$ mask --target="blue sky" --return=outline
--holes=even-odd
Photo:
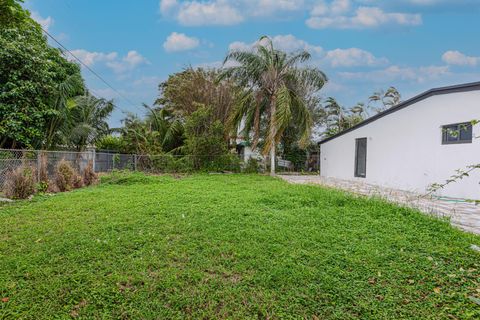
[[[26,0],[25,6],[48,31],[93,69],[100,74],[131,102],[125,100],[87,71],[82,70],[88,86],[97,95],[114,99],[119,108],[112,117],[111,125],[118,126],[126,111],[143,115],[142,102],[152,104],[158,94],[157,85],[171,74],[190,66],[218,67],[229,49],[248,49],[262,35],[270,35],[278,47],[290,51],[306,49],[312,54],[311,64],[323,70],[329,78],[329,84],[320,92],[324,96],[334,96],[342,105],[349,106],[365,101],[372,92],[392,86],[397,87],[405,99],[433,87],[480,80],[480,0],[274,0],[144,0],[140,1],[88,0]]]

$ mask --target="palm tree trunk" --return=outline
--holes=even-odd
[[[271,161],[270,170],[270,174],[271,176],[275,176],[275,164],[276,166],[275,159],[275,144],[273,144],[270,150],[270,163]]]
[[[270,136],[271,142],[270,140],[271,145],[270,152],[270,174],[271,176],[275,176],[276,156],[276,143],[275,139],[276,133],[276,121],[275,117],[276,113],[276,98],[274,94],[271,99],[270,104],[271,102],[270,111]]]

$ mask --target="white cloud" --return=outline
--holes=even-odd
[[[413,81],[419,83],[423,83],[427,81],[435,80],[447,75],[451,75],[448,66],[427,66],[415,68],[416,67],[401,67],[393,65],[395,66],[390,66],[384,69],[364,72],[340,72],[339,76],[344,79],[349,80],[370,81],[376,83],[392,83],[396,81],[406,81],[410,82]]]
[[[46,17],[48,18],[43,18],[38,12],[34,11],[32,11],[31,14],[32,19],[34,20],[41,25],[44,30],[49,31],[49,29],[54,23],[54,19],[50,16]]]
[[[79,49],[70,51],[84,63],[88,66],[90,67],[99,62],[113,61],[117,58],[118,54],[115,52],[108,53],[96,52],[90,52],[86,50],[82,49]]]
[[[188,37],[188,36],[182,33],[172,32],[167,38],[163,45],[164,49],[168,52],[174,52],[190,50],[195,48],[199,46],[200,42],[197,38],[192,37]]]
[[[348,12],[351,8],[351,4],[349,0],[335,0],[331,3],[330,8],[330,10],[332,14],[337,15],[344,14]]]
[[[366,66],[373,66],[384,65],[388,63],[388,60],[385,58],[377,58],[371,53],[367,51],[361,49],[355,48],[350,48],[348,49],[338,49],[332,50],[327,52],[325,60],[329,62],[332,67],[343,67]]]
[[[163,14],[167,14],[172,10],[178,6],[178,1],[176,0],[161,0],[160,3],[160,12]]]
[[[335,68],[338,67],[379,66],[388,64],[388,59],[384,58],[378,58],[368,51],[357,48],[338,49],[330,50],[325,50],[320,46],[311,44],[292,35],[278,35],[271,38],[275,48],[288,52],[293,52],[301,50],[307,50],[312,56],[312,62],[322,65],[328,65]],[[252,50],[258,43],[258,41],[252,43],[238,42],[239,41],[229,44],[229,50],[236,50],[247,51]]]
[[[312,45],[303,40],[299,39],[289,33],[288,35],[278,35],[271,38],[275,48],[279,49],[284,51],[291,52],[302,50],[306,50],[313,55],[319,55],[323,53],[323,48],[319,46]],[[258,40],[252,43],[248,43],[236,41],[229,45],[229,50],[236,50],[247,51],[252,50],[258,44]]]
[[[417,14],[399,13],[388,13],[377,7],[358,7],[353,15],[338,15],[333,14],[329,15],[328,9],[324,15],[314,16],[310,17],[305,23],[310,27],[316,29],[334,28],[337,29],[350,29],[373,28],[379,27],[383,25],[391,25],[414,26],[420,25],[422,21],[421,15]],[[313,13],[319,13],[314,11]]]
[[[396,12],[389,12],[388,8],[392,8],[391,3],[378,0],[187,0],[183,1],[175,0],[160,0],[160,12],[164,17],[176,19],[181,25],[192,26],[215,25],[233,25],[241,23],[249,19],[270,18],[291,18],[294,13],[310,13],[310,17],[306,22],[309,27],[318,29],[329,28],[345,29],[350,28],[372,28],[390,24],[405,26],[416,26],[423,22],[420,14]],[[437,0],[403,0],[416,2],[418,4],[428,5]],[[443,0],[442,3],[448,0]],[[413,5],[409,2],[407,4]]]
[[[467,66],[475,66],[480,63],[480,57],[478,57],[468,56],[458,51],[446,51],[442,56],[442,60],[446,63],[450,65]]]
[[[124,73],[130,71],[143,64],[149,64],[148,60],[136,51],[133,50],[128,52],[128,54],[120,60],[110,61],[106,63],[107,67],[108,67],[118,74]]]
[[[302,10],[305,6],[305,2],[302,0],[252,0],[248,1],[248,0],[243,5],[244,8],[249,8],[249,12],[251,16],[268,16],[276,13],[283,12],[290,12]]]
[[[149,63],[148,60],[136,51],[133,50],[128,52],[126,56],[125,56],[120,59],[117,52],[104,53],[102,52],[90,52],[86,50],[82,49],[79,49],[70,51],[85,64],[90,67],[98,63],[105,63],[106,66],[118,74],[133,70],[140,65]],[[66,57],[74,62],[74,58],[70,56]]]
[[[180,24],[188,26],[215,25],[234,25],[241,22],[245,19],[235,7],[231,6],[229,2],[224,0],[214,0],[216,1],[201,2],[197,1],[185,2],[180,6],[177,17]]]

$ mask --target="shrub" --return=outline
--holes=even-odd
[[[5,197],[12,199],[25,199],[36,193],[36,173],[34,167],[25,166],[21,166],[12,171],[7,174],[6,181],[4,187]]]
[[[228,153],[226,140],[224,134],[224,126],[220,121],[214,120],[212,108],[201,106],[189,116],[185,124],[185,151],[189,154],[192,161],[194,170],[212,170],[211,166],[216,166],[216,162],[222,161],[224,160],[218,160]]]
[[[88,186],[96,184],[98,181],[98,176],[95,172],[93,166],[93,161],[89,161],[83,172],[83,182],[85,186]]]
[[[75,172],[73,176],[73,188],[77,189],[78,188],[82,188],[84,186],[83,177],[77,173]]]
[[[209,170],[214,171],[219,171],[219,172],[223,171],[240,172],[241,170],[241,166],[239,157],[235,154],[225,154],[227,155],[216,156],[211,163],[211,165],[207,167]]]
[[[56,193],[60,192],[60,191],[55,181],[56,180],[49,180],[48,185],[46,192],[51,193]]]
[[[56,185],[61,192],[73,190],[76,179],[75,175],[78,175],[70,164],[70,163],[64,160],[62,160],[56,165],[55,180]]]
[[[127,145],[123,137],[118,137],[110,135],[108,135],[103,137],[95,143],[97,150],[106,150],[120,152],[126,152],[127,150]]]
[[[38,178],[39,180],[37,186],[37,191],[40,192],[45,192],[48,190],[50,181],[49,182],[48,175],[48,158],[47,154],[43,153],[40,154],[40,159],[38,171]]]
[[[244,168],[244,172],[247,173],[259,173],[261,170],[261,166],[260,161],[256,158],[250,157],[252,158],[249,158]]]
[[[40,193],[42,193],[47,192],[47,191],[49,188],[49,184],[48,182],[40,181],[36,184],[36,191]]]

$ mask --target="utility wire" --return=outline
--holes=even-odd
[[[68,49],[54,37],[47,31],[41,26],[40,27],[44,33],[49,37],[63,49],[67,52],[76,60],[94,75],[115,92],[118,96],[122,98],[126,101],[133,107],[137,108],[138,106],[126,97],[111,85],[102,77],[90,67],[86,64]],[[124,112],[126,111],[121,110]]]

